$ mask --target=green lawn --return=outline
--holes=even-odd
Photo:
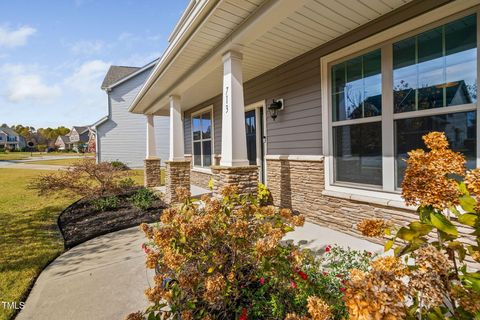
[[[34,164],[51,165],[66,166],[70,166],[74,164],[81,159],[77,158],[70,158],[66,159],[60,159],[46,160],[28,161],[27,164]]]
[[[132,172],[132,179],[139,185],[143,185],[144,183],[144,170],[142,169],[133,169]],[[164,185],[165,181],[165,170],[163,169],[161,169],[161,184]]]
[[[35,278],[46,264],[63,252],[63,242],[56,224],[57,216],[63,209],[76,200],[75,198],[52,198],[38,197],[34,190],[26,190],[26,186],[31,179],[42,173],[49,173],[48,171],[13,169],[0,169],[0,224],[1,228],[0,237],[0,292],[2,301],[24,301],[27,293]],[[0,320],[9,319],[13,314],[13,310],[7,310],[2,307],[0,311]]]

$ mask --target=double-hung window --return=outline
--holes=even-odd
[[[193,165],[196,167],[208,167],[212,165],[212,153],[213,145],[212,141],[213,133],[213,112],[212,108],[208,108],[193,114],[191,123],[192,131],[193,155]]]
[[[324,132],[327,136],[327,186],[363,190],[374,190],[393,193],[399,193],[406,165],[405,160],[410,150],[424,147],[421,137],[431,131],[444,131],[452,149],[463,153],[467,160],[467,168],[477,167],[477,41],[477,13],[474,10],[404,36],[395,37],[360,52],[339,57],[334,54],[322,61],[323,75],[321,80],[329,84],[324,90],[325,113],[324,120],[329,122]]]

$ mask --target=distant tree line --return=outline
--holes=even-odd
[[[54,148],[57,137],[61,135],[66,135],[70,133],[70,129],[63,126],[60,126],[56,128],[46,127],[48,128],[35,128],[31,126],[24,126],[19,124],[10,126],[6,124],[2,124],[2,127],[9,127],[12,129],[25,139],[26,142],[33,142],[36,147],[39,151],[43,151],[47,148]]]

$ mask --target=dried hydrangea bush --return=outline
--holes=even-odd
[[[236,187],[228,186],[222,190],[222,200],[206,196],[199,201],[192,200],[185,189],[176,190],[182,202],[164,211],[157,226],[141,225],[149,241],[142,246],[147,255],[147,267],[156,270],[154,285],[145,292],[152,306],[145,312],[131,314],[129,319],[242,319],[293,319],[314,320],[343,319],[347,316],[345,304],[342,300],[349,275],[345,265],[351,265],[366,270],[370,260],[370,254],[328,246],[319,259],[318,254],[281,240],[287,233],[304,224],[304,217],[286,209],[277,208],[251,196],[238,196]]]
[[[428,152],[422,149],[410,151],[407,161],[407,167],[402,187],[402,195],[408,205],[417,206],[419,220],[410,222],[407,226],[396,229],[390,222],[374,219],[363,220],[357,227],[366,236],[388,238],[385,247],[386,251],[394,247],[395,257],[379,259],[373,262],[370,270],[366,272],[351,270],[350,278],[345,295],[345,299],[351,319],[480,319],[480,272],[475,268],[478,264],[467,267],[466,260],[480,262],[480,208],[478,200],[480,193],[480,169],[466,171],[464,155],[451,150],[443,132],[431,132],[423,137]],[[470,235],[468,240],[459,236],[459,226]]]

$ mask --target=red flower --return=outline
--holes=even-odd
[[[248,310],[245,308],[243,308],[242,311],[241,316],[240,314],[239,320],[247,320],[248,316]]]
[[[307,280],[308,279],[308,275],[305,273],[301,271],[299,271],[297,272],[300,277],[304,280]]]
[[[266,278],[262,277],[260,279],[260,284],[263,285],[265,284],[265,279]]]
[[[294,289],[298,288],[297,287],[296,283],[292,280],[290,280],[291,287]]]
[[[367,254],[370,256],[372,256],[372,252],[368,251]]]
[[[323,274],[325,276],[329,275],[328,274],[328,272],[324,271]]]
[[[346,290],[346,288],[345,287],[341,287],[339,290],[342,292],[345,292]]]
[[[145,243],[142,243],[142,246],[141,246],[144,252],[147,254],[151,251],[150,250],[146,245]]]
[[[343,278],[343,275],[341,274],[337,274],[336,277],[339,278]]]
[[[328,252],[326,253],[330,252],[331,248],[331,245],[329,245],[325,248],[325,252]]]

